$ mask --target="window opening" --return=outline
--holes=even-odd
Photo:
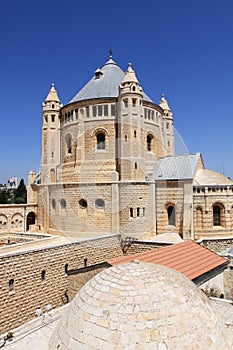
[[[124,107],[127,108],[128,108],[128,99],[124,99],[123,101],[124,103]]]
[[[79,200],[79,203],[80,207],[84,209],[87,208],[87,201],[86,200],[82,198],[82,199]]]
[[[105,205],[105,203],[103,199],[99,198],[95,201],[96,208],[97,207],[99,209],[103,209]]]
[[[216,204],[213,208],[213,226],[221,226],[221,211],[219,206],[217,205]]]
[[[174,206],[169,206],[167,210],[168,218],[168,225],[176,226],[175,225],[175,210]]]
[[[103,133],[98,133],[97,136],[97,149],[100,150],[104,150],[105,148],[105,134]]]
[[[99,105],[98,108],[98,116],[102,116],[102,105]]]
[[[129,213],[131,218],[133,218],[133,208],[129,208]]]
[[[66,209],[66,203],[65,199],[61,199],[60,204],[62,209]]]
[[[92,109],[93,117],[96,117],[97,113],[97,109],[96,106],[93,106]]]
[[[9,282],[9,292],[13,292],[14,290],[14,279],[10,279]]]
[[[43,270],[41,272],[41,280],[42,282],[45,281],[46,272],[47,271]]]
[[[151,135],[147,135],[147,151],[151,151],[152,140],[152,136]]]
[[[108,116],[108,105],[104,105],[104,116]]]

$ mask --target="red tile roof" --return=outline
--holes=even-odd
[[[113,266],[116,265],[132,261],[133,260],[138,260],[142,262],[147,262],[164,265],[168,267],[172,268],[182,273],[191,280],[192,280],[206,273],[211,270],[220,266],[227,263],[227,261],[225,258],[221,257],[207,249],[192,241],[187,241],[179,243],[163,248],[155,249],[132,255],[125,256],[115,259],[109,260],[108,263]]]

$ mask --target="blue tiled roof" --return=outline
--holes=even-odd
[[[159,159],[155,165],[154,170],[154,180],[176,180],[189,179],[193,179],[195,174],[198,161],[200,157],[200,153],[189,155],[174,156],[170,156]]]
[[[117,97],[119,93],[118,89],[120,84],[123,80],[125,74],[117,64],[110,58],[101,69],[96,71],[99,75],[99,78],[94,77],[77,93],[69,103],[90,99],[100,98]],[[143,94],[143,100],[153,102],[144,92]]]

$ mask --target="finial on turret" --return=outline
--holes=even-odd
[[[112,59],[113,55],[113,53],[111,49],[109,51],[110,59]]]

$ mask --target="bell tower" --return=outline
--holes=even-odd
[[[118,103],[119,101],[118,116],[118,167],[119,175],[121,180],[145,180],[145,158],[144,139],[142,109],[142,89],[132,68],[131,63],[129,63],[123,80],[119,87],[119,96]]]
[[[44,184],[55,183],[57,178],[57,167],[60,163],[60,120],[59,116],[62,105],[59,98],[56,90],[53,83],[52,86],[45,100],[42,105],[42,149],[41,172],[41,183]]]

